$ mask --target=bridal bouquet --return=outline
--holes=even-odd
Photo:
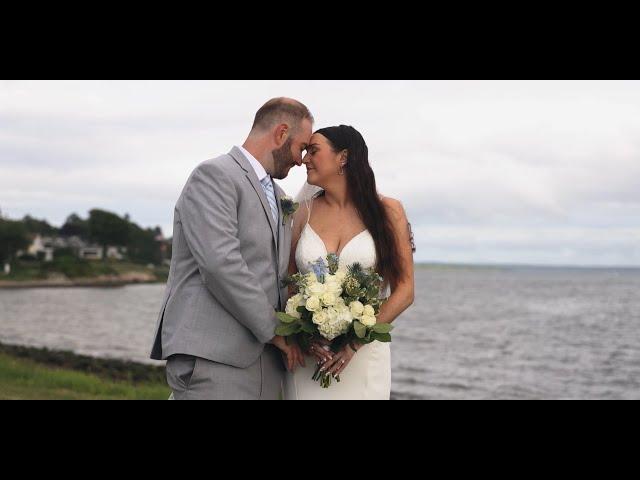
[[[285,283],[294,286],[296,294],[289,299],[285,311],[277,314],[280,323],[276,329],[276,334],[296,340],[303,349],[307,350],[314,338],[321,337],[332,342],[328,348],[337,352],[348,343],[354,341],[365,344],[375,341],[390,342],[392,326],[384,323],[378,324],[376,318],[384,301],[379,297],[383,278],[372,269],[365,269],[359,264],[354,264],[345,269],[340,269],[338,255],[331,254],[325,259],[320,258],[310,266],[312,271],[306,275],[299,273],[288,278]],[[331,375],[320,371],[319,366],[313,376],[313,380],[319,381],[324,389],[331,385]]]

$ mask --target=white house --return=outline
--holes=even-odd
[[[102,246],[93,244],[88,244],[77,236],[73,236],[68,238],[62,237],[44,237],[38,234],[33,239],[32,243],[28,248],[26,253],[35,257],[43,257],[45,262],[53,262],[55,249],[69,249],[73,250],[76,256],[82,259],[91,260],[102,260],[104,255]],[[122,261],[127,251],[126,247],[108,246],[106,250],[106,258]],[[18,256],[22,255],[26,252],[18,252]]]
[[[49,237],[43,237],[38,234],[33,240],[32,244],[27,248],[27,253],[37,258],[41,254],[43,254],[45,262],[49,262],[53,261],[54,245],[53,240]]]
[[[113,259],[118,260],[120,261],[124,259],[124,254],[126,254],[126,248],[122,247],[110,246],[107,247],[106,255],[108,259]]]

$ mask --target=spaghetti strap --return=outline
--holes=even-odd
[[[305,223],[309,224],[313,202],[315,198],[313,196],[308,203],[308,209],[307,207],[308,213],[307,222]]]

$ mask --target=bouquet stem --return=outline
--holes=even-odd
[[[312,377],[312,380],[319,381],[322,388],[328,388],[331,384],[334,378],[339,384],[340,380],[340,376],[334,377],[331,374],[321,371],[322,366],[318,365],[314,374]]]

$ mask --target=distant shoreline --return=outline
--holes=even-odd
[[[146,265],[139,264],[128,261],[86,261],[73,258],[62,257],[55,262],[47,262],[18,261],[13,264],[10,275],[0,275],[0,289],[59,288],[84,288],[88,287],[103,288],[121,287],[134,284],[142,284],[163,283],[167,281],[169,270],[168,266]]]
[[[416,262],[415,265],[418,268],[445,268],[492,269],[506,269],[517,268],[540,269],[557,269],[580,270],[640,270],[640,266],[600,265],[547,265],[509,263],[474,263],[420,262]]]
[[[167,283],[163,280],[159,280],[155,278],[141,279],[134,279],[118,278],[114,279],[94,278],[87,278],[85,279],[61,280],[60,279],[50,280],[34,280],[8,281],[0,280],[0,289],[19,289],[42,288],[117,288],[130,285],[143,284],[162,284]]]
[[[60,280],[35,280],[13,281],[0,281],[0,290],[5,289],[24,289],[47,288],[51,289],[62,288],[118,288],[130,285],[149,284],[162,284],[167,283],[163,280],[153,279],[100,279],[88,278],[86,279]]]

